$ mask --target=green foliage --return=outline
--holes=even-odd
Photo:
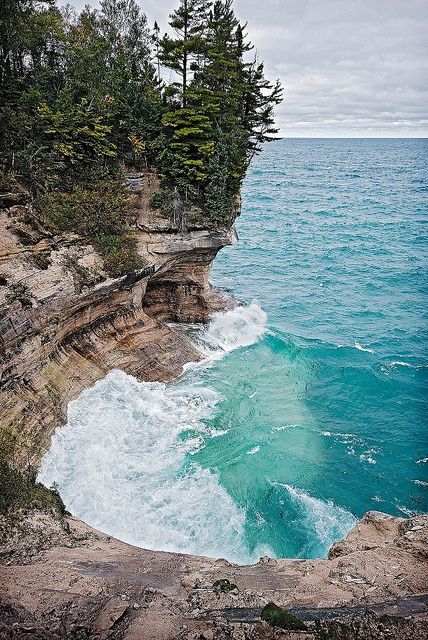
[[[244,28],[237,19],[232,8],[232,0],[199,3],[182,0],[170,23],[176,34],[175,39],[165,36],[161,43],[161,61],[182,78],[181,89],[173,82],[164,94],[170,107],[162,118],[166,128],[157,160],[160,166],[164,184],[177,187],[184,210],[189,212],[186,219],[191,220],[190,210],[201,209],[209,225],[230,225],[239,212],[237,205],[240,187],[251,159],[277,131],[274,126],[273,109],[281,101],[281,88],[278,82],[273,85],[264,77],[263,64],[245,58],[253,46],[246,40]],[[194,61],[188,66],[190,57]],[[200,20],[202,14],[206,23]]]
[[[169,216],[173,216],[173,203],[174,193],[172,189],[165,187],[158,192],[153,195],[150,202],[150,206],[154,209],[159,209],[165,214]]]
[[[12,175],[28,186],[39,203],[47,207],[45,217],[52,227],[59,230],[77,229],[92,236],[107,255],[115,257],[124,266],[132,263],[130,241],[126,241],[124,211],[113,203],[115,196],[99,198],[97,194],[109,180],[115,180],[121,167],[128,165],[140,170],[153,165],[159,170],[164,194],[170,194],[161,207],[178,227],[231,225],[239,210],[237,206],[240,187],[251,159],[275,133],[273,110],[281,98],[281,86],[265,79],[263,65],[251,57],[252,44],[247,41],[244,28],[234,14],[232,0],[179,0],[177,9],[170,15],[170,33],[161,37],[158,24],[149,34],[146,18],[135,0],[102,0],[98,10],[87,6],[78,14],[70,7],[60,10],[53,0],[3,0],[0,22],[0,172],[3,184],[7,184],[6,176]],[[164,85],[161,79],[161,64],[172,81]]]
[[[237,584],[231,583],[228,579],[224,578],[223,579],[219,579],[215,581],[213,585],[213,589],[217,594],[224,593],[228,593],[231,591],[237,590],[238,589],[236,585]]]
[[[142,262],[136,253],[135,241],[127,233],[129,218],[127,199],[127,195],[120,178],[103,180],[86,188],[79,185],[69,192],[52,191],[38,198],[35,203],[49,228],[53,231],[74,231],[85,237],[97,247],[105,259],[105,267],[112,276],[119,276],[142,267]]]
[[[0,515],[4,516],[15,515],[18,510],[26,511],[36,509],[54,511],[62,515],[65,513],[65,507],[58,493],[55,489],[49,489],[40,483],[36,482],[36,475],[34,470],[30,467],[24,472],[19,471],[10,466],[4,458],[0,458]]]
[[[261,619],[269,623],[270,625],[284,629],[291,630],[301,631],[307,630],[307,626],[298,618],[286,610],[278,606],[272,602],[269,602],[263,609],[261,613]]]
[[[180,0],[178,8],[171,14],[169,23],[175,34],[175,37],[171,37],[166,34],[160,42],[161,50],[160,59],[166,66],[174,71],[181,79],[181,86],[174,82],[172,95],[181,93],[182,107],[186,109],[188,98],[188,83],[189,65],[193,69],[198,67],[205,51],[206,43],[205,33],[210,9],[212,3],[206,0]]]
[[[107,179],[86,187],[79,185],[69,192],[52,191],[38,198],[35,203],[41,214],[50,228],[55,231],[74,231],[98,241],[104,236],[121,234],[127,219],[126,193],[120,180]]]
[[[144,265],[142,258],[136,253],[136,243],[134,238],[128,234],[116,235],[102,235],[98,244],[104,256],[104,262],[106,270],[114,277],[118,277],[142,268]]]

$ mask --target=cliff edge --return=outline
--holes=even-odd
[[[0,194],[0,420],[3,444],[9,459],[19,466],[37,465],[48,447],[53,430],[65,420],[67,403],[113,368],[119,368],[145,381],[165,381],[179,376],[185,363],[199,359],[200,355],[185,337],[167,325],[171,322],[206,322],[214,311],[228,308],[233,302],[210,285],[208,275],[213,260],[219,250],[235,241],[235,229],[177,231],[167,219],[150,209],[149,202],[158,185],[155,174],[149,173],[127,176],[131,194],[134,223],[131,229],[143,267],[123,277],[111,278],[106,271],[103,260],[88,238],[72,233],[54,235],[39,223],[28,194],[22,189]]]
[[[239,567],[224,560],[137,549],[96,531],[73,517],[61,518],[50,513],[33,512],[15,525],[0,547],[0,582],[4,585],[0,606],[0,637],[36,639],[80,638],[138,640],[249,640],[265,638],[361,640],[365,639],[422,640],[428,634],[428,582],[426,572],[428,545],[428,515],[406,519],[369,511],[344,541],[333,546],[327,559],[310,560],[261,558],[257,565]],[[270,602],[285,607],[306,626],[306,630],[295,631],[277,628],[261,620],[262,609]]]

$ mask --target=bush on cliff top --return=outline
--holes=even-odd
[[[12,467],[4,459],[0,458],[0,515],[5,516],[13,515],[20,510],[26,511],[36,509],[54,511],[62,515],[65,513],[65,506],[58,492],[54,489],[49,489],[40,483],[36,481],[36,472],[30,467],[24,472],[18,470]]]
[[[103,256],[106,270],[115,277],[120,276],[142,267],[142,259],[137,255],[135,242],[126,230],[130,222],[128,195],[119,176],[115,178],[105,178],[87,186],[77,185],[69,192],[52,191],[36,198],[35,205],[49,228],[53,231],[73,231],[87,238],[100,252]]]

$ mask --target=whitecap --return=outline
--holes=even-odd
[[[250,450],[246,452],[246,455],[254,455],[260,451],[260,446],[256,446]]]
[[[215,429],[210,432],[211,437],[216,438],[214,437],[219,437],[223,435],[225,435],[230,431],[227,429]]]
[[[345,537],[356,524],[358,520],[350,512],[343,508],[336,505],[330,500],[326,501],[316,498],[303,490],[287,484],[280,484],[287,492],[291,500],[301,513],[301,517],[303,521],[302,525],[310,531],[314,531],[319,543],[323,549],[324,553],[326,553],[330,545],[334,542]]]
[[[203,357],[202,361],[186,363],[183,368],[183,373],[195,371],[209,367],[229,353],[239,348],[250,346],[258,341],[267,331],[267,316],[256,300],[246,306],[239,306],[231,310],[215,313],[208,325],[196,324],[172,324],[175,330],[185,332]]]
[[[417,365],[403,361],[393,361],[386,365],[386,369],[391,369],[397,366],[401,366],[404,367],[418,370],[423,369],[428,367],[428,365],[426,364]]]
[[[421,459],[420,459],[416,461],[416,464],[423,464],[428,462],[428,457],[426,457]]]
[[[417,480],[412,480],[413,483],[420,486],[428,486],[428,482],[426,481],[415,479]]]
[[[300,425],[296,424],[288,424],[277,427],[273,427],[275,428],[272,430],[276,431],[281,432],[289,429],[300,428]]]
[[[255,343],[265,334],[267,317],[265,313],[257,302],[253,301],[249,306],[239,306],[231,310],[215,314],[211,321],[199,336],[198,345],[207,356],[213,355],[213,351],[216,353],[220,352],[227,353],[241,347],[249,346]]]
[[[416,366],[411,364],[404,361],[392,361],[389,365],[391,368],[397,366],[401,366],[411,368],[419,368]]]
[[[372,353],[374,353],[374,350],[366,347],[363,347],[359,342],[355,342],[354,347],[358,350],[365,352]]]
[[[141,382],[116,369],[81,394],[79,398],[69,404],[67,425],[57,430],[52,439],[52,446],[40,465],[39,480],[48,486],[56,482],[67,509],[96,528],[131,544],[145,548],[227,558],[232,561],[244,563],[258,560],[260,548],[250,554],[245,539],[246,512],[238,507],[220,483],[218,474],[193,463],[188,456],[200,448],[206,438],[214,434],[203,422],[215,415],[220,396],[214,391],[203,387]]]

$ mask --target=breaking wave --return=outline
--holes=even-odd
[[[291,501],[296,508],[302,525],[310,531],[313,530],[316,540],[319,555],[325,555],[332,543],[345,537],[351,529],[357,523],[357,519],[348,511],[336,505],[331,501],[324,501],[314,497],[303,490],[287,484],[280,485],[286,490]]]
[[[219,434],[204,422],[214,416],[221,397],[216,391],[197,385],[186,385],[185,380],[172,384],[141,382],[119,370],[114,370],[69,405],[67,424],[53,435],[51,448],[42,461],[38,479],[48,486],[55,482],[68,509],[89,524],[128,543],[152,549],[221,557],[240,563],[247,563],[258,559],[267,549],[256,549],[250,554],[245,541],[245,511],[237,506],[220,483],[217,473],[192,462],[192,455],[204,446],[205,441]],[[218,314],[208,328],[201,331],[201,342],[207,345],[207,351],[225,353],[244,345],[250,345],[263,333],[266,317],[258,305],[254,303],[248,307]]]

